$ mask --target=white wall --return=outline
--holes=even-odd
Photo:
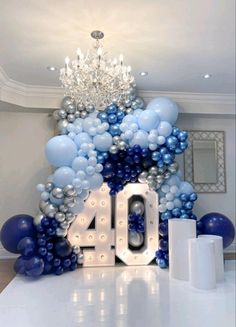
[[[52,120],[52,118],[48,118],[48,113],[7,112],[0,112],[0,228],[7,219],[13,215],[23,213],[33,215],[37,212],[39,196],[35,188],[36,184],[45,181],[50,172],[50,168],[45,159],[44,152],[44,146],[49,138],[53,135],[54,130]],[[2,250],[0,244],[0,256],[6,253]]]
[[[197,201],[194,207],[194,213],[200,218],[205,214],[211,212],[219,212],[224,214],[231,219],[235,226],[236,224],[235,195],[235,116],[216,116],[212,117],[210,116],[182,114],[179,118],[177,124],[181,129],[190,130],[210,130],[225,131],[225,154],[226,176],[226,185],[227,189],[226,193],[200,193]],[[181,170],[183,171],[183,154],[179,160]],[[234,243],[228,250],[235,249],[235,240]]]
[[[45,182],[46,178],[50,173],[50,168],[45,159],[44,152],[44,147],[47,141],[54,133],[54,125],[52,119],[48,117],[48,113],[45,113],[34,110],[27,112],[1,111],[1,103],[0,105],[0,228],[5,221],[14,214],[25,213],[33,215],[37,212],[39,196],[35,189],[35,185],[41,182]],[[235,119],[231,116],[227,117],[205,117],[197,115],[181,114],[177,125],[181,128],[189,130],[224,130],[226,134],[226,163],[227,193],[219,194],[200,194],[194,210],[198,217],[208,212],[215,211],[221,212],[229,217],[235,223]],[[0,257],[5,255],[0,244]]]

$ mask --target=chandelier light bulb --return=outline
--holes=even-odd
[[[79,47],[76,52],[77,57],[74,60],[70,61],[69,57],[65,57],[65,67],[60,70],[60,80],[65,90],[65,95],[73,98],[76,103],[84,107],[93,106],[97,110],[102,111],[116,99],[116,103],[119,105],[125,102],[128,96],[128,91],[134,82],[134,78],[131,74],[131,67],[123,65],[124,56],[120,53],[118,61],[117,58],[111,59],[103,49],[101,42],[101,40],[105,34],[100,31],[93,31],[91,34],[92,38],[96,40],[96,45],[84,55]]]

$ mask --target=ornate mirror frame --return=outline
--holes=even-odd
[[[201,193],[226,193],[226,183],[225,160],[225,135],[224,131],[201,131],[195,130],[193,131],[188,131],[189,139],[189,145],[187,149],[184,154],[184,174],[185,180],[191,183],[194,187],[196,192]],[[202,141],[207,140],[207,141],[211,140],[216,142],[216,157],[217,163],[216,161],[217,171],[217,183],[194,183],[194,175],[193,152],[193,141],[197,141],[201,140]]]

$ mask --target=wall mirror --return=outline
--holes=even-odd
[[[184,170],[185,180],[191,183],[198,193],[222,193],[226,192],[225,169],[225,160],[224,137],[224,131],[188,131],[189,137],[189,146],[184,155]]]

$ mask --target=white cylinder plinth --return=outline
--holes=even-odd
[[[197,237],[214,241],[215,251],[215,260],[216,268],[215,266],[216,272],[216,281],[219,282],[223,281],[224,279],[224,267],[223,248],[223,239],[221,236],[213,235],[200,235]]]
[[[205,290],[214,289],[216,286],[216,281],[215,258],[215,248],[214,241],[203,238],[198,238],[196,239],[189,240],[189,277],[191,286],[196,288]]]
[[[175,279],[188,280],[189,278],[189,265],[188,244],[188,240],[196,237],[196,221],[191,219],[183,219],[178,218],[174,219],[168,219],[169,239],[169,264],[170,276]]]

